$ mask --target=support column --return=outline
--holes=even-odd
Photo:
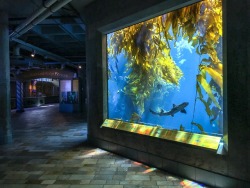
[[[16,80],[16,112],[24,112],[23,103],[23,84],[22,82],[18,80],[17,82]]]
[[[1,108],[0,117],[0,144],[7,144],[12,142],[12,133],[11,120],[10,93],[10,70],[9,49],[9,39],[8,18],[8,14],[5,12],[0,11],[0,110]]]

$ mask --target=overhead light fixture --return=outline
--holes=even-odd
[[[80,65],[78,65],[78,68],[81,69],[83,67]]]
[[[35,50],[32,50],[31,57],[33,57],[34,59],[35,55]]]

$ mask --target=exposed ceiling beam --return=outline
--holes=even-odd
[[[79,24],[79,25],[84,31],[84,35],[86,32],[86,26],[85,25],[80,18],[75,18],[76,23]]]
[[[59,21],[61,20],[55,19],[55,22],[60,24],[58,26],[72,38],[78,42],[78,44],[82,45],[80,46],[85,46],[84,43],[84,41],[78,38],[74,32],[73,29],[72,25],[68,24],[63,24]],[[84,29],[83,32],[84,34]]]
[[[35,26],[37,27],[32,28],[32,31],[36,34],[40,36],[42,38],[46,39],[54,45],[58,47],[59,48],[61,48],[65,50],[71,50],[69,49],[63,45],[60,45],[60,43],[56,42],[52,36],[43,34],[41,30],[41,26],[39,25]]]
[[[26,57],[22,59],[11,58],[11,65],[37,65],[42,66],[44,62],[40,60],[34,58],[30,58]]]
[[[51,1],[50,6],[47,7],[45,6],[41,8],[41,12],[40,9],[33,15],[29,18],[22,24],[17,27],[15,31],[14,31],[10,34],[10,38],[17,38],[19,37],[28,31],[33,27],[44,20],[58,10],[73,0],[62,0],[57,3],[53,4],[55,2],[53,1],[58,1],[56,0],[48,0],[50,3]]]
[[[19,47],[22,48],[32,52],[34,49],[36,52],[36,53],[44,56],[48,56],[47,57],[56,61],[66,62],[70,63],[71,61],[65,58],[55,54],[47,51],[38,47],[21,40],[20,39],[12,38],[12,41],[14,41],[22,45]]]
[[[71,15],[63,16],[65,15],[59,16],[53,16],[53,15],[49,17],[44,20],[40,23],[38,24],[44,24],[52,22],[55,19],[66,19],[70,21],[67,23],[72,24],[84,24],[80,19],[79,22],[75,23],[71,23],[73,22],[69,20],[69,18],[72,19],[77,19],[77,20],[79,19],[78,16],[69,16]],[[9,18],[9,22],[20,22],[26,20],[26,17],[17,17],[13,18]]]
[[[41,7],[36,11],[21,24],[10,34],[10,37],[15,37],[17,35],[21,35],[20,32],[24,29],[30,25],[32,25],[31,23],[46,11],[49,7],[53,5],[57,0],[47,0],[49,1],[45,1],[42,7]]]
[[[63,64],[60,62],[51,62],[48,61],[44,62],[44,65],[48,65],[59,64]],[[71,62],[71,64],[76,65],[82,64],[86,64],[86,61],[78,61],[76,62]]]

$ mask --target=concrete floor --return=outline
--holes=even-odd
[[[18,113],[12,112],[13,140],[13,144],[0,146],[0,188],[73,188],[168,188],[191,187],[203,187],[203,186],[191,181],[177,177],[162,171],[122,157],[92,146],[87,143],[87,126],[80,114],[67,114],[58,112],[58,105],[48,105],[48,106],[26,109],[24,113]]]

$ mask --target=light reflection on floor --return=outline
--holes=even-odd
[[[45,108],[49,108],[47,107],[55,106],[53,105],[42,105],[39,107]]]
[[[205,188],[205,186],[204,186],[192,181],[184,179],[184,180],[179,184],[185,188]]]
[[[156,170],[156,168],[150,168],[148,169],[141,173],[145,174],[150,173]]]
[[[90,158],[99,156],[107,154],[108,152],[98,148],[94,149],[93,149],[89,151],[82,153],[81,157],[80,155],[79,158]]]
[[[59,105],[45,107],[26,108],[24,113],[16,113],[12,110],[13,140],[13,144],[6,146],[0,146],[0,188],[4,187],[8,188],[12,187],[15,188],[52,188],[56,187],[65,188],[81,187],[110,188],[144,188],[182,188],[203,187],[196,183],[171,174],[162,170],[148,166],[144,164],[89,145],[87,141],[87,127],[86,123],[82,123],[82,115],[75,114],[59,113]]]

